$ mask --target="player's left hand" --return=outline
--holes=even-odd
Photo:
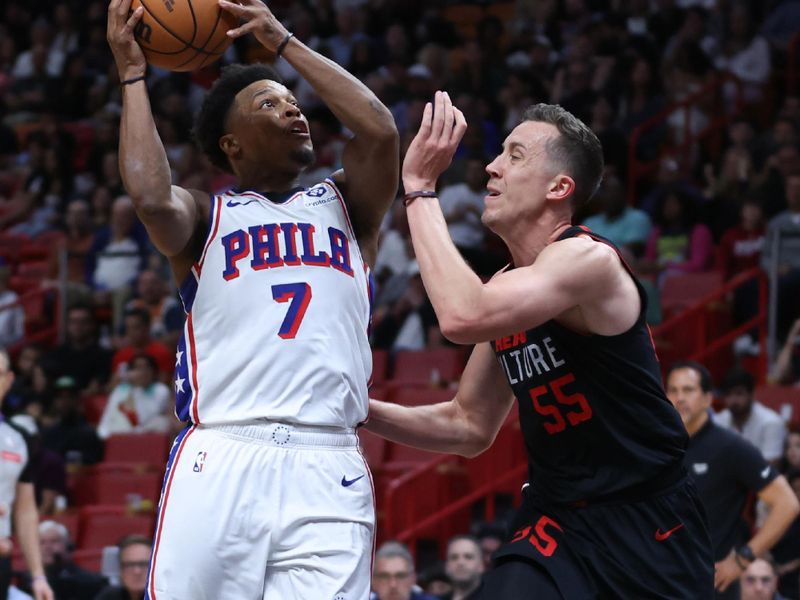
[[[402,173],[404,188],[407,193],[425,190],[434,190],[439,177],[450,164],[453,156],[467,128],[467,124],[463,113],[453,105],[448,94],[437,90],[433,104],[427,103],[424,109],[422,121],[419,131],[409,146],[403,162]]]
[[[721,592],[723,592],[734,582],[740,577],[742,570],[737,563],[735,559],[735,551],[731,551],[731,553],[724,559],[715,564],[715,589]]]
[[[32,591],[35,600],[54,600],[54,594],[47,581],[48,580],[41,578],[43,579],[34,579],[32,583]]]
[[[220,8],[245,21],[240,27],[226,31],[228,36],[235,39],[251,32],[261,44],[268,50],[274,53],[285,37],[289,32],[280,22],[262,0],[236,0],[236,2],[225,0],[217,0]]]

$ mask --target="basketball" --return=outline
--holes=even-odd
[[[132,0],[131,11],[135,11],[141,4],[144,8],[144,12],[134,32],[135,37],[142,49],[149,64],[173,71],[193,71],[210,64],[219,59],[233,40],[226,35],[227,30],[238,27],[238,18],[220,9],[216,0]]]

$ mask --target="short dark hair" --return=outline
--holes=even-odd
[[[600,141],[586,124],[559,105],[539,103],[528,107],[523,114],[523,122],[527,121],[542,122],[554,125],[559,131],[559,136],[547,142],[546,151],[551,159],[566,169],[575,182],[575,189],[572,196],[573,209],[585,204],[596,192],[600,184],[604,168],[603,150]]]
[[[206,95],[196,120],[193,133],[197,144],[213,165],[227,172],[232,173],[232,169],[226,155],[219,146],[219,140],[226,132],[227,120],[230,108],[236,96],[240,91],[256,81],[267,80],[283,83],[279,75],[270,67],[262,64],[244,65],[234,64],[223,68],[220,76]]]
[[[129,547],[136,545],[144,545],[152,548],[152,540],[145,536],[137,534],[132,534],[124,537],[118,542],[117,546],[120,554]]]
[[[142,308],[132,308],[127,310],[124,314],[124,318],[133,317],[139,319],[145,326],[149,327],[151,324],[151,317],[150,313],[146,310]]]
[[[712,391],[713,387],[713,381],[710,373],[706,367],[697,361],[687,360],[682,360],[674,363],[669,367],[665,375],[665,381],[667,381],[672,373],[676,370],[685,368],[696,371],[700,377],[700,383],[702,391],[707,393]]]
[[[755,388],[755,379],[751,373],[739,367],[735,367],[726,373],[720,385],[720,390],[724,393],[726,393],[737,387],[741,387],[745,388],[751,394]]]
[[[457,534],[449,539],[446,548],[448,553],[450,548],[455,542],[465,540],[471,542],[477,549],[479,554],[481,553],[481,549],[479,540],[475,536],[468,534]]]
[[[157,362],[154,357],[145,353],[141,352],[134,355],[130,360],[128,364],[131,365],[137,360],[141,360],[145,361],[155,376],[157,376],[159,372],[159,367]]]

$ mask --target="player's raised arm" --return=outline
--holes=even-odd
[[[377,236],[381,221],[395,196],[398,182],[399,136],[391,113],[366,86],[340,66],[307,47],[288,32],[261,0],[240,0],[240,4],[219,0],[219,6],[246,21],[242,26],[229,32],[234,38],[252,32],[261,44],[271,51],[280,53],[314,89],[335,115],[355,135],[347,144],[343,155],[344,175],[337,174],[337,183],[344,188],[355,231],[368,262],[373,263],[377,250]]]
[[[122,87],[122,114],[120,128],[119,166],[125,188],[132,199],[138,215],[144,224],[156,248],[167,257],[174,257],[185,249],[197,228],[198,221],[205,218],[208,210],[198,209],[198,203],[208,205],[208,196],[199,192],[193,192],[171,185],[171,174],[165,150],[156,130],[145,82],[146,62],[141,49],[134,38],[133,32],[143,13],[141,6],[129,16],[131,0],[111,0],[108,8],[107,39],[113,53]]]
[[[436,197],[418,197],[410,200],[407,211],[412,240],[425,286],[445,336],[457,343],[475,343],[504,336],[539,325],[577,307],[583,311],[584,321],[593,325],[586,332],[614,335],[631,327],[638,316],[639,299],[635,285],[612,248],[589,239],[574,238],[555,243],[509,246],[520,268],[500,273],[488,282],[483,283],[463,259],[450,238],[441,208]],[[403,165],[403,181],[406,194],[435,190],[438,177],[448,166],[466,127],[463,115],[452,103],[445,92],[437,92],[433,104],[426,105],[420,130],[408,150]],[[547,195],[554,202],[568,202],[574,183],[569,177],[554,173]],[[487,169],[492,173],[499,161],[543,161],[547,158],[537,155],[524,156],[526,148],[508,141],[504,152]],[[569,212],[564,212],[563,222],[553,222],[553,230],[558,233],[569,226]],[[631,300],[623,311],[613,308],[622,299]],[[512,211],[511,207],[501,207],[496,210]]]
[[[489,343],[476,345],[462,376],[452,401],[428,405],[409,407],[370,399],[370,417],[366,425],[367,429],[392,441],[430,451],[458,454],[469,457],[477,456],[491,445],[510,410],[514,397]]]

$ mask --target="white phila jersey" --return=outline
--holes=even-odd
[[[331,179],[274,201],[254,191],[230,192],[212,197],[209,225],[204,251],[179,291],[188,316],[176,355],[176,413],[181,420],[207,424],[245,421],[260,418],[317,426],[353,427],[366,419],[368,407],[367,385],[372,366],[368,335],[370,316],[370,275],[355,238],[342,196]]]

